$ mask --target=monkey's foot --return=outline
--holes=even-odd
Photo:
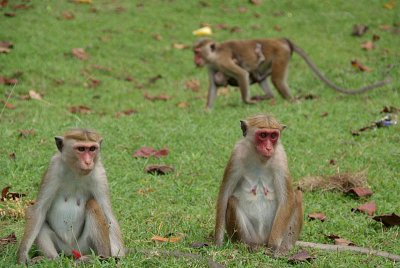
[[[35,264],[47,259],[45,256],[37,256],[33,258],[29,261],[29,264]]]

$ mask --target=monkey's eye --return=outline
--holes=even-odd
[[[261,132],[259,136],[262,138],[266,138],[268,135],[268,133],[264,132],[262,132],[262,134]]]
[[[279,135],[275,132],[273,133],[271,133],[271,139],[276,139],[278,136]]]
[[[77,150],[81,152],[84,152],[85,151],[85,147],[81,146],[77,147]]]
[[[94,151],[98,148],[96,146],[92,146],[88,149],[92,152]]]

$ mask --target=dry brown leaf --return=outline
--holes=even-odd
[[[391,10],[395,8],[396,4],[397,3],[393,0],[392,0],[388,2],[383,5],[384,8],[387,9]]]
[[[351,61],[351,65],[355,68],[363,72],[371,72],[372,70],[372,69],[362,64],[357,60],[356,59]]]
[[[186,89],[189,89],[193,91],[194,92],[198,92],[200,88],[200,81],[196,79],[193,79],[185,81],[185,85]]]
[[[80,106],[72,106],[68,108],[68,111],[74,114],[80,113],[81,114],[87,114],[91,113],[91,109],[89,107],[82,105],[78,105]]]
[[[154,148],[150,147],[141,147],[141,148],[137,150],[133,153],[133,157],[139,158],[138,157],[148,158],[152,156],[158,157],[157,158],[166,156],[169,154],[169,150],[165,148],[160,150],[155,150]]]
[[[66,11],[68,10],[64,11],[63,11],[61,15],[62,18],[66,20],[71,20],[75,18],[74,14],[70,11]]]
[[[172,47],[179,50],[187,49],[191,46],[183,44],[179,43],[174,43],[173,42]]]
[[[119,111],[121,112],[116,112],[115,116],[117,117],[124,116],[122,115],[128,116],[134,114],[138,112],[136,109],[126,109],[128,110]]]
[[[345,193],[355,195],[357,197],[365,197],[370,196],[374,193],[368,188],[360,187],[355,187],[350,189]]]
[[[14,78],[9,78],[0,76],[0,84],[9,85],[14,85],[18,83],[18,80]]]
[[[41,94],[40,94],[33,90],[29,90],[29,95],[31,99],[40,100],[42,100],[43,99]]]
[[[4,106],[5,107],[8,109],[15,109],[16,107],[12,104],[9,102],[2,100],[0,101]]]
[[[223,87],[219,88],[217,92],[217,96],[225,96],[229,95],[230,92],[228,87]]]
[[[140,195],[146,195],[150,193],[155,191],[155,189],[151,188],[147,188],[145,189],[138,189],[136,192]]]
[[[101,83],[101,81],[97,79],[93,78],[89,78],[87,81],[87,82],[84,83],[84,86],[87,88],[94,88],[98,87]]]
[[[282,28],[278,25],[274,25],[273,28],[275,31],[280,32],[282,31]]]
[[[153,241],[162,242],[168,242],[175,243],[181,240],[183,238],[181,237],[168,237],[168,238],[155,235],[152,235],[154,236],[150,239]]]
[[[334,243],[335,245],[350,246],[354,246],[356,245],[352,242],[348,240],[341,238],[336,238],[334,239]]]
[[[315,259],[315,257],[310,255],[309,254],[308,252],[303,250],[289,257],[288,260],[289,263],[293,263],[293,264],[301,262],[309,262]]]
[[[379,215],[374,217],[373,216],[373,220],[383,223],[385,227],[391,227],[400,225],[400,217],[394,213],[390,214]]]
[[[381,25],[380,24],[379,29],[383,31],[388,31],[392,29],[392,26],[388,25]]]
[[[310,213],[309,215],[308,213],[308,218],[311,220],[321,220],[319,221],[324,222],[326,219],[327,218],[325,214],[321,213]]]
[[[160,100],[165,101],[169,100],[171,97],[165,94],[161,94],[154,96],[149,95],[146,91],[144,94],[145,99],[152,101]]]
[[[89,54],[85,52],[84,48],[73,48],[72,51],[73,57],[74,55],[77,59],[84,60],[88,60],[89,58]]]
[[[369,41],[371,40],[367,41],[361,44],[361,48],[368,51],[372,50],[376,47],[375,46],[374,44],[373,41]]]
[[[162,165],[156,164],[154,165],[150,165],[145,168],[146,173],[160,175],[165,175],[174,171],[174,169],[173,167],[166,165]]]
[[[185,102],[180,102],[175,105],[179,108],[188,108],[189,107],[189,103]]]
[[[14,232],[9,235],[4,237],[0,237],[0,245],[5,245],[11,243],[16,243],[17,241],[17,239],[15,234]]]
[[[366,213],[370,216],[374,215],[374,214],[376,211],[376,205],[374,201],[373,201],[366,203],[356,208],[351,209],[351,211],[355,212],[359,212]]]
[[[379,41],[380,40],[380,36],[375,34],[372,36],[372,41],[375,42]]]
[[[261,5],[262,4],[262,0],[250,0],[250,3],[254,5]]]
[[[365,34],[368,29],[368,26],[366,25],[360,24],[356,24],[358,25],[353,25],[352,35],[355,36],[361,36]]]
[[[156,34],[152,35],[153,39],[159,41],[161,41],[163,39],[161,35],[159,34]]]
[[[36,135],[36,131],[32,129],[28,130],[19,130],[18,133],[19,133],[18,137],[23,138],[27,138],[28,136],[32,136]]]
[[[9,154],[9,159],[15,161],[16,159],[16,155],[14,152]]]
[[[0,41],[0,53],[9,53],[13,47],[13,43],[8,41]]]

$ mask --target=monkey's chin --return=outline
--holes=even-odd
[[[79,171],[79,172],[80,175],[84,175],[85,176],[90,174],[92,170],[92,168],[86,169],[82,169],[82,167]]]

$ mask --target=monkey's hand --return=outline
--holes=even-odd
[[[27,264],[29,261],[29,257],[27,251],[24,251],[20,249],[18,252],[18,256],[17,263],[20,264]]]

